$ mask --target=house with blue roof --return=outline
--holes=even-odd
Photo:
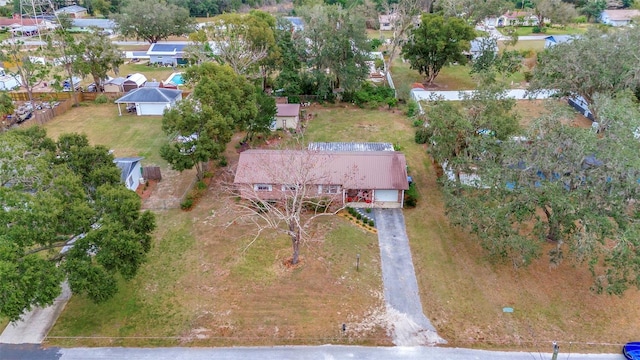
[[[141,159],[142,161],[143,157],[122,157],[118,158],[114,158],[114,162],[121,172],[121,180],[129,190],[136,191],[140,183],[142,176]]]
[[[149,64],[157,64],[175,66],[189,63],[188,62],[185,56],[184,49],[189,44],[185,43],[152,43],[146,53],[149,57]]]

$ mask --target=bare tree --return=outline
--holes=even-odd
[[[297,264],[299,260],[299,249],[307,234],[306,230],[318,217],[334,215],[345,207],[343,200],[344,184],[350,183],[357,170],[350,165],[339,169],[332,165],[335,156],[327,153],[299,150],[249,150],[241,155],[234,183],[234,189],[244,200],[238,203],[243,218],[255,224],[259,230],[251,244],[257,239],[262,231],[270,229],[282,232],[291,238],[293,255],[290,264]]]
[[[393,36],[391,40],[391,47],[389,52],[385,69],[385,76],[387,76],[393,61],[397,53],[398,47],[402,46],[403,42],[405,41],[407,32],[412,28],[414,23],[413,19],[421,13],[423,2],[420,0],[404,0],[390,5],[387,1],[384,6],[385,11],[389,16],[390,25],[393,30]]]

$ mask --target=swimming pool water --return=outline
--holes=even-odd
[[[171,82],[176,85],[183,85],[184,83],[184,81],[181,73],[174,73],[168,80],[168,82]]]

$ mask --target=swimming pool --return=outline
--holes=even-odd
[[[183,85],[184,83],[184,81],[182,77],[182,73],[173,73],[166,81],[166,82],[170,82],[176,85]]]

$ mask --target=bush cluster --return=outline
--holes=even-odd
[[[387,86],[380,86],[374,85],[366,81],[359,90],[352,92],[345,92],[343,95],[343,101],[353,103],[360,107],[367,105],[374,108],[385,104],[391,107],[397,106],[397,100],[395,97],[395,90]]]
[[[208,185],[203,181],[198,181],[195,185],[189,192],[185,198],[180,205],[182,210],[189,210],[193,208],[199,198],[203,196],[206,191]]]
[[[405,206],[413,208],[417,205],[417,203],[419,196],[417,190],[415,186],[415,183],[411,183],[413,184],[410,184],[409,188],[405,193],[404,198],[404,202]]]

